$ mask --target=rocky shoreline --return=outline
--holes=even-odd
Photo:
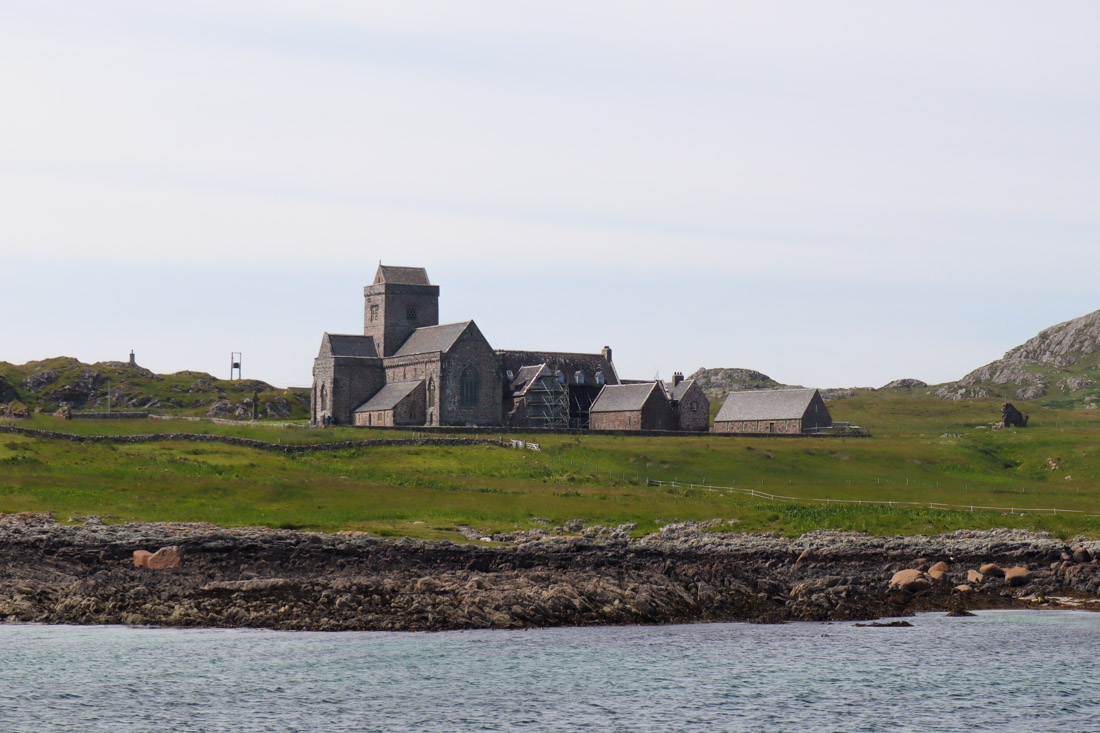
[[[1077,607],[1100,611],[1100,541],[1070,541],[1016,530],[960,531],[941,536],[877,538],[853,533],[815,532],[796,538],[723,532],[715,523],[675,523],[642,538],[631,539],[629,528],[583,527],[583,523],[490,537],[510,544],[481,542],[480,532],[466,530],[474,544],[410,540],[384,540],[362,533],[326,534],[257,528],[226,529],[204,524],[106,524],[88,517],[80,524],[62,524],[43,514],[0,515],[0,621],[63,624],[121,624],[190,627],[254,627],[291,630],[428,630],[708,622],[864,621],[925,611],[963,611],[990,608]],[[177,547],[182,559],[176,567],[135,566],[163,547]],[[987,567],[1023,568],[1006,579]]]

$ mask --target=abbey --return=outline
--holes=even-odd
[[[589,428],[589,409],[604,385],[620,384],[607,346],[598,354],[494,350],[473,321],[439,325],[439,287],[430,283],[425,268],[379,266],[373,283],[364,288],[364,326],[363,335],[324,334],[313,372],[311,423],[371,426],[487,426]]]

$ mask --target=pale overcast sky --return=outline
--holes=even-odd
[[[620,374],[637,378],[725,365],[758,369],[781,381],[816,386],[880,385],[899,376],[945,382],[997,357],[1044,327],[1100,308],[1100,165],[1100,3],[1056,1],[830,2],[377,2],[234,0],[56,2],[9,0],[0,5],[0,286],[7,313],[0,321],[0,360],[14,362],[67,354],[85,361],[124,359],[135,348],[140,363],[162,373],[192,368],[227,377],[229,353],[242,351],[245,375],[285,386],[307,384],[322,333],[362,329],[362,291],[379,263],[425,266],[440,289],[443,321],[475,319],[494,347],[589,351],[611,344]]]

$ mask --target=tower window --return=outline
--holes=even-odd
[[[369,322],[377,322],[379,313],[379,308],[378,304],[371,304],[369,310]]]
[[[462,407],[467,408],[476,407],[478,403],[479,393],[479,377],[476,370],[473,366],[468,366],[462,373],[460,383],[460,403]]]
[[[408,307],[406,310],[406,319],[411,321],[417,319],[417,313],[416,308],[412,307]]]

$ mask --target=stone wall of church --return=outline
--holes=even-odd
[[[440,425],[439,408],[439,397],[442,369],[441,355],[438,351],[427,354],[417,354],[404,357],[392,357],[385,360],[386,383],[420,380],[424,381],[424,417],[421,424],[430,425]]]
[[[416,328],[438,325],[438,308],[439,286],[378,284],[364,287],[364,335],[373,336],[379,356],[389,356],[395,353]]]
[[[380,360],[374,359],[348,357],[316,358],[314,365],[314,382],[312,398],[312,422],[319,425],[326,416],[334,419],[337,424],[349,425],[354,423],[353,411],[384,385],[384,375]]]
[[[463,333],[450,352],[444,357],[440,382],[439,420],[441,425],[472,425],[493,426],[502,424],[502,379],[498,357],[475,326]],[[468,367],[477,375],[478,386],[476,403],[472,406],[462,405],[462,377]]]

